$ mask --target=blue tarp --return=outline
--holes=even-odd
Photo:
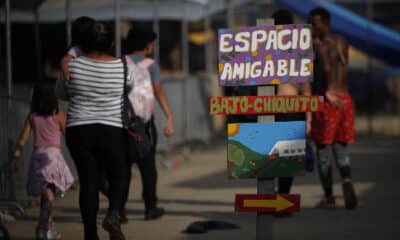
[[[331,15],[331,27],[333,31],[346,37],[350,44],[364,52],[372,56],[382,60],[390,65],[400,67],[400,33],[391,30],[385,27],[368,20],[340,6],[329,1],[317,0],[304,0],[300,1],[286,0],[277,0],[278,4],[287,9],[304,18],[307,18],[309,11],[317,7],[322,7],[328,10]]]

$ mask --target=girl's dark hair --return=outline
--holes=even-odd
[[[54,113],[58,113],[58,103],[57,99],[55,95],[55,80],[53,79],[48,78],[37,82],[34,87],[34,89],[31,104],[31,113],[35,113],[41,115],[47,116],[49,115],[53,115]]]
[[[86,16],[83,16],[78,18],[72,23],[71,30],[72,36],[71,42],[72,46],[78,46],[82,45],[85,39],[88,32],[96,22],[94,19]]]
[[[84,52],[88,53],[93,52],[110,52],[113,45],[113,33],[108,25],[105,24],[100,22],[97,22],[91,26],[87,33],[84,41],[83,41],[82,45],[80,45]]]

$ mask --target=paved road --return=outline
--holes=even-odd
[[[167,170],[160,166],[159,177],[159,191],[160,205],[166,208],[168,214],[160,220],[148,222],[143,220],[143,205],[140,199],[140,180],[137,170],[134,168],[134,177],[128,207],[129,223],[123,227],[128,239],[149,240],[184,240],[227,239],[231,240],[256,239],[255,228],[255,213],[234,213],[234,193],[256,193],[256,182],[252,180],[231,181],[226,178],[226,153],[224,145],[215,145],[204,149],[198,149],[193,152],[190,160],[183,163],[179,169]],[[339,177],[336,170],[335,175],[336,183],[335,190],[340,208],[333,210],[323,210],[313,209],[314,204],[321,198],[321,189],[317,175],[313,173],[296,179],[293,192],[302,194],[302,211],[289,218],[273,219],[274,239],[281,240],[331,240],[370,240],[374,239],[393,240],[400,239],[400,220],[398,216],[400,212],[400,195],[398,184],[400,180],[400,163],[399,159],[400,151],[400,138],[378,137],[369,138],[361,137],[356,144],[350,147],[355,184],[360,200],[360,207],[354,211],[344,209]],[[59,199],[56,204],[56,223],[59,229],[63,234],[63,239],[82,239],[82,227],[79,214],[77,191],[71,191],[63,199]],[[240,229],[233,230],[211,231],[205,234],[191,235],[181,233],[184,228],[192,222],[202,220],[220,220],[238,224]],[[27,216],[9,224],[10,231],[14,239],[24,240],[33,239],[35,223],[38,213],[38,207],[27,210]],[[102,209],[99,218],[99,224],[105,212],[106,200],[101,198]],[[106,233],[99,229],[102,239],[108,239]]]

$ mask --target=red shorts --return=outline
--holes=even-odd
[[[342,101],[343,106],[339,107],[334,107],[330,102],[325,102],[324,105],[323,111],[319,112],[314,112],[312,117],[311,138],[318,144],[330,144],[336,141],[346,143],[352,143],[355,141],[354,120],[354,111],[353,102],[350,95],[347,93],[343,94],[338,95]]]

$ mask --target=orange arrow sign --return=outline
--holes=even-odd
[[[281,211],[290,207],[294,205],[292,202],[287,200],[279,195],[278,194],[276,200],[255,200],[247,199],[249,200],[244,200],[243,205],[245,207],[254,207],[271,208],[275,208],[277,212]]]
[[[258,194],[236,194],[236,211],[249,212],[292,212],[299,211],[300,207],[300,195],[282,194],[278,195],[272,194],[256,195]]]

